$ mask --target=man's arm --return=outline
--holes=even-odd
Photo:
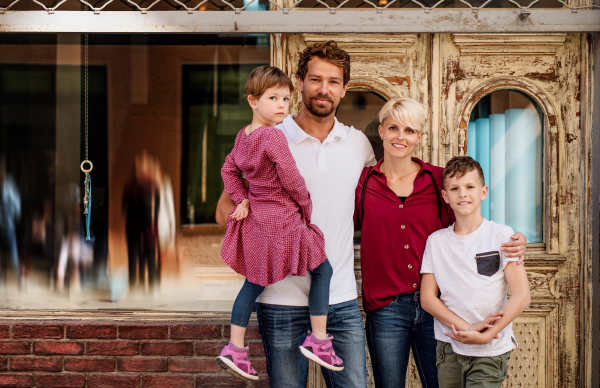
[[[216,221],[221,227],[226,228],[227,226],[227,218],[229,214],[236,206],[229,196],[224,190],[218,202],[215,215]]]

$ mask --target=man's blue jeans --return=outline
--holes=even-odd
[[[306,388],[308,371],[308,359],[303,356],[298,348],[303,342],[311,328],[308,307],[285,306],[257,303],[257,316],[267,361],[267,367],[271,388]],[[335,372],[322,368],[323,375],[328,388],[366,388],[366,367],[365,340],[363,324],[357,300],[347,302],[329,306],[327,326],[327,332],[334,337],[333,343],[336,354],[343,360],[345,367],[343,371]]]
[[[433,317],[421,308],[419,292],[400,294],[388,305],[371,313],[367,314],[366,325],[367,340],[372,363],[376,388],[403,388],[409,359],[409,351],[411,347],[423,388],[438,388],[438,381],[436,363],[436,348],[437,344],[434,334]]]

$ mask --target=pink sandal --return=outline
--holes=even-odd
[[[242,379],[255,380],[259,379],[258,374],[251,365],[250,361],[248,359],[248,347],[242,348],[236,347],[234,344],[230,343],[224,347],[220,354],[216,359],[217,364],[223,369],[234,376]]]
[[[318,364],[328,369],[335,371],[340,371],[344,369],[343,361],[336,355],[332,345],[333,336],[328,334],[326,339],[322,340],[318,338],[313,334],[311,333],[305,340],[303,344],[299,348],[303,355]]]

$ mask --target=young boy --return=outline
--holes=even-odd
[[[421,302],[423,308],[435,317],[435,336],[437,340],[437,363],[439,384],[441,388],[451,388],[500,387],[507,374],[507,365],[512,349],[517,346],[511,323],[530,303],[529,285],[524,266],[517,264],[517,258],[506,258],[500,251],[501,244],[508,241],[514,233],[512,228],[484,219],[481,214],[481,201],[487,197],[488,191],[480,165],[470,157],[460,156],[451,159],[444,169],[442,196],[455,212],[456,223],[430,235],[427,241],[422,264]],[[511,290],[511,299],[507,302],[507,284]]]

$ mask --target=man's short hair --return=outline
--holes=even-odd
[[[279,68],[271,66],[261,66],[254,69],[247,77],[245,85],[245,96],[246,98],[251,95],[255,98],[260,98],[267,89],[274,87],[288,87],[291,93],[293,92],[294,88],[293,84],[289,77]]]
[[[467,156],[455,156],[447,163],[444,169],[443,174],[443,186],[445,189],[445,183],[447,178],[452,178],[456,176],[460,178],[470,171],[476,170],[481,180],[482,186],[485,186],[485,181],[483,171],[479,163],[471,157]]]
[[[300,55],[298,69],[296,75],[302,80],[304,80],[308,71],[308,63],[314,56],[325,60],[343,69],[343,86],[347,85],[350,79],[350,57],[347,52],[337,46],[336,41],[329,41],[324,43],[318,43],[307,47]]]

